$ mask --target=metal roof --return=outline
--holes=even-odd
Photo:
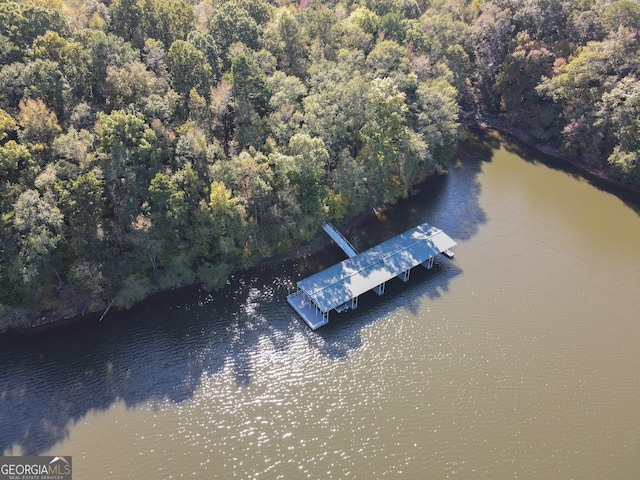
[[[318,273],[298,282],[297,286],[310,297],[321,311],[327,312],[391,279],[441,253],[452,248],[457,244],[442,230],[425,223],[402,234]]]

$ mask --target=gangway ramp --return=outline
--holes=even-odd
[[[349,258],[354,258],[358,253],[354,246],[330,223],[325,222],[323,226],[324,230],[345,253]]]

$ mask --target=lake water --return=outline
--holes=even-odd
[[[224,290],[213,295],[192,288],[164,295],[125,314],[109,314],[105,320],[29,337],[6,337],[0,340],[0,454],[73,455],[74,478],[154,479],[163,478],[454,478],[467,479],[562,478],[591,479],[636,477],[640,471],[640,222],[638,208],[496,135],[475,133],[452,161],[449,176],[428,181],[418,195],[355,225],[340,227],[359,249],[366,248],[426,221],[441,228],[458,242],[455,260],[438,259],[433,270],[415,269],[408,283],[392,280],[381,298],[372,293],[361,297],[357,311],[330,315],[330,324],[312,333],[285,302],[288,285],[346,257],[329,241],[320,252],[236,275]]]

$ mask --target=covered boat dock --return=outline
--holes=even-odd
[[[453,255],[452,249],[457,243],[441,230],[428,224],[424,223],[402,234],[361,253],[351,256],[355,251],[347,253],[350,258],[316,274],[297,282],[298,290],[288,296],[288,302],[313,331],[328,322],[330,310],[335,310],[339,312],[357,307],[359,296],[371,289],[381,296],[384,292],[386,282],[396,277],[406,282],[413,267],[421,264],[427,268],[432,268],[435,256],[444,252],[450,259]],[[336,229],[328,223],[329,229]]]

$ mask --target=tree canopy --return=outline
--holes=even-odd
[[[27,1],[0,0],[0,329],[51,308],[66,315],[113,305],[128,307],[151,292],[199,281],[210,289],[223,285],[231,272],[314,236],[325,219],[337,220],[410,195],[414,186],[433,172],[443,173],[461,134],[460,118],[491,115],[527,131],[534,139],[559,147],[563,153],[604,169],[625,182],[640,186],[640,90],[638,86],[640,6],[637,0],[523,0],[423,1],[161,0]]]

